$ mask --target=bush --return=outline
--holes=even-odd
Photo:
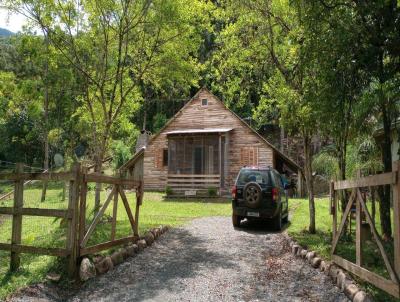
[[[213,197],[217,196],[217,188],[213,187],[209,187],[208,190],[208,195],[211,197]]]
[[[169,196],[173,194],[173,191],[171,187],[167,186],[165,188],[165,193],[168,197]]]
[[[168,120],[167,116],[163,113],[157,113],[153,118],[153,132],[156,133],[166,124]]]
[[[119,140],[117,140],[113,142],[112,146],[113,162],[116,169],[117,169],[130,159],[131,156],[130,147],[124,144],[124,142]]]

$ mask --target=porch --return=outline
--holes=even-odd
[[[219,196],[224,193],[225,185],[225,181],[228,171],[228,152],[229,132],[233,129],[227,128],[220,128],[216,129],[191,129],[167,132],[168,146],[168,165],[167,186],[171,191],[172,195],[185,196]]]

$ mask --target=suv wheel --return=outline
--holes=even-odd
[[[259,206],[261,199],[262,195],[262,191],[260,185],[255,182],[251,182],[245,185],[243,192],[244,194],[244,199],[247,206],[251,208],[256,208]]]
[[[282,227],[282,209],[280,209],[278,215],[273,218],[273,222],[274,230],[279,231],[281,231]]]
[[[237,215],[233,214],[232,215],[232,223],[234,227],[240,227],[240,225],[241,217]]]
[[[288,212],[285,217],[284,216],[283,221],[285,224],[288,223],[289,219],[288,221],[288,215],[289,217]]]

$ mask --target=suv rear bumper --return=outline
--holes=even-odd
[[[233,214],[239,216],[243,217],[262,218],[271,218],[275,217],[278,213],[279,209],[279,207],[275,207],[267,209],[261,208],[254,209],[247,207],[234,206],[233,209]],[[250,215],[247,213],[257,213],[260,215],[258,216]]]

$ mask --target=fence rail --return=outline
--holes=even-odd
[[[348,180],[331,182],[331,213],[333,216],[333,221],[332,258],[333,262],[355,275],[396,297],[400,299],[400,284],[399,280],[400,272],[400,228],[399,224],[400,212],[400,162],[395,162],[392,172],[374,175]],[[383,186],[386,185],[391,185],[393,190],[393,220],[394,224],[393,233],[393,239],[394,259],[390,259],[384,248],[383,243],[376,228],[366,203],[366,198],[360,189],[367,187]],[[391,279],[387,279],[363,267],[363,245],[365,241],[364,234],[362,231],[363,216],[377,246],[387,271]],[[348,217],[351,216],[351,211],[355,204],[356,240],[355,239],[356,250],[356,264],[336,254],[338,247],[338,243],[347,223]],[[351,189],[351,193],[348,199],[338,227],[338,198],[340,190]]]
[[[143,182],[117,177],[106,176],[98,173],[88,173],[86,169],[82,169],[78,163],[68,172],[23,173],[23,164],[18,163],[16,167],[16,171],[12,173],[0,174],[0,180],[14,181],[14,199],[12,207],[0,207],[0,214],[12,216],[12,226],[11,243],[0,243],[0,250],[11,251],[10,270],[14,271],[20,267],[20,253],[28,253],[64,257],[68,257],[68,272],[71,277],[75,275],[78,261],[80,257],[133,241],[138,237],[138,228],[139,210],[143,197]],[[22,227],[22,216],[35,216],[61,218],[66,220],[67,227],[65,231],[66,243],[64,248],[39,247],[20,244],[23,232]],[[68,209],[24,208],[24,182],[36,180],[47,181],[64,181],[69,182],[69,190]],[[96,215],[90,225],[86,227],[86,214],[88,186],[89,182],[112,185],[112,190],[105,202]],[[109,241],[102,242],[91,246],[86,246],[100,220],[112,200],[113,208],[112,227]],[[120,196],[130,222],[132,233],[124,238],[115,239],[116,229],[118,199]],[[135,189],[137,201],[134,217],[123,188]]]

